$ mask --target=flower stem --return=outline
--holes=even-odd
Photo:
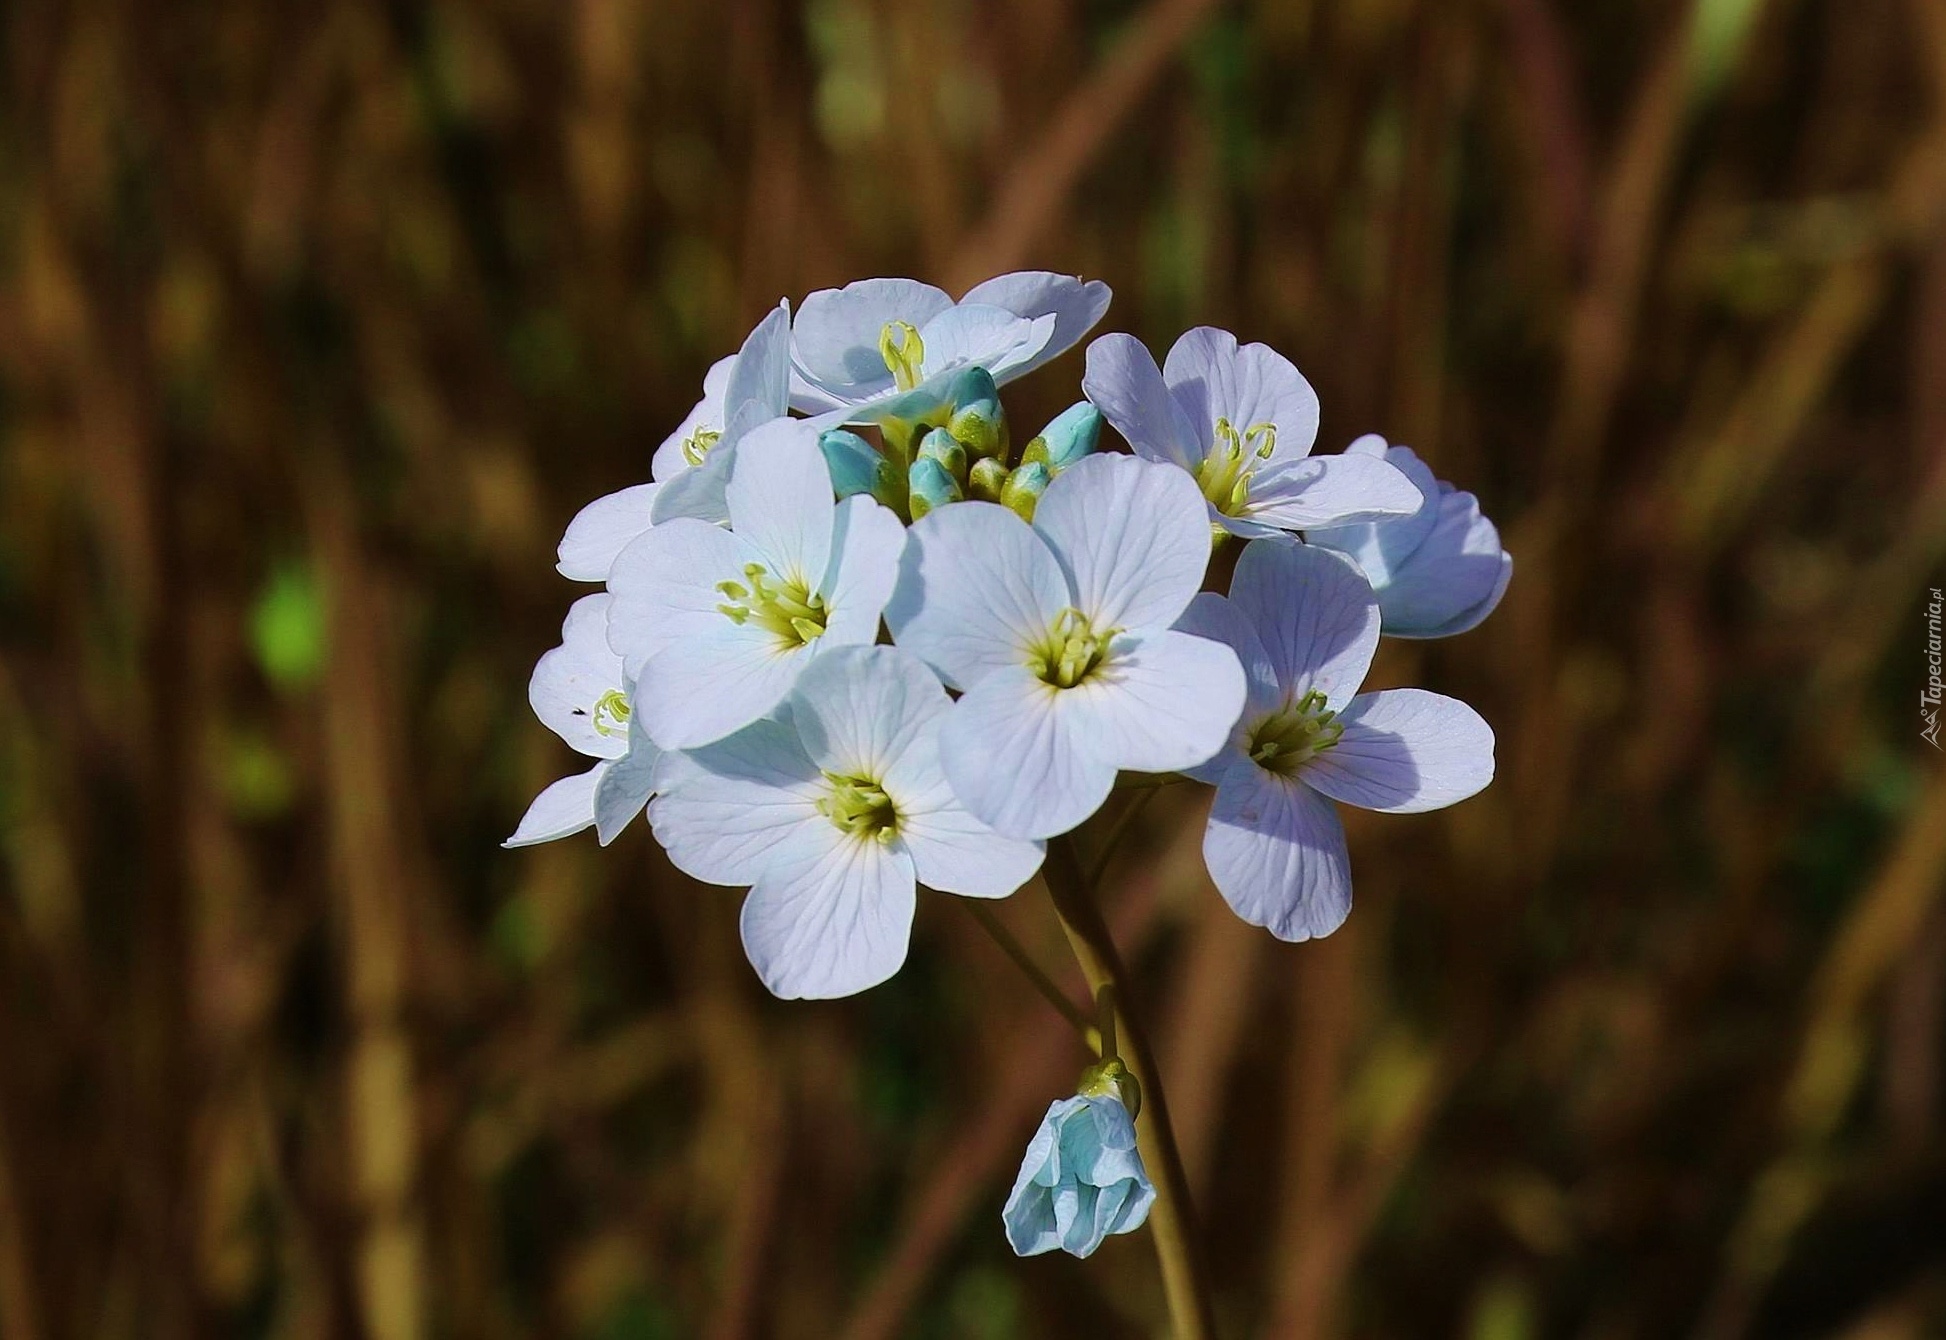
[[[1097,1057],[1104,1055],[1102,1034],[1065,993],[1032,958],[1027,951],[984,902],[971,898],[961,900],[974,918],[1005,954],[1027,977],[1058,1013],[1069,1022]]]
[[[1214,1332],[1207,1289],[1191,1238],[1187,1181],[1170,1122],[1161,1080],[1145,1034],[1128,1008],[1130,995],[1128,976],[1070,838],[1060,837],[1049,841],[1043,875],[1063,930],[1098,1001],[1108,1001],[1116,1012],[1121,1056],[1140,1086],[1141,1104],[1136,1120],[1138,1145],[1157,1191],[1148,1220],[1157,1252],[1175,1340],[1211,1340]]]

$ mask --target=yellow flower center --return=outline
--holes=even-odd
[[[1281,776],[1290,776],[1318,754],[1334,746],[1342,736],[1344,729],[1335,712],[1325,709],[1325,695],[1313,689],[1299,699],[1266,716],[1251,729],[1248,742],[1248,755],[1262,767]]]
[[[703,427],[699,427],[681,443],[681,453],[686,462],[693,467],[701,466],[708,455],[721,439],[722,435],[720,431]]]
[[[716,589],[729,599],[715,608],[737,625],[753,623],[772,632],[787,649],[802,646],[824,635],[829,611],[822,596],[810,591],[800,579],[778,580],[762,564],[750,563],[744,567],[745,582],[729,580],[718,583]]]
[[[590,716],[593,727],[600,734],[606,737],[626,736],[631,712],[631,707],[625,694],[619,690],[612,689],[603,693],[594,705]]]
[[[902,320],[896,320],[883,325],[879,341],[879,352],[893,378],[897,390],[903,392],[913,390],[922,379],[921,369],[925,354],[924,344],[918,330],[911,324]]]
[[[1078,609],[1070,607],[1059,614],[1039,644],[1029,648],[1028,668],[1041,680],[1057,688],[1074,688],[1102,666],[1107,657],[1112,639],[1123,630],[1115,627],[1097,631]]]
[[[839,830],[862,840],[891,841],[896,835],[898,818],[895,805],[878,782],[872,779],[825,772],[823,776],[831,789],[825,798],[817,802],[817,807]]]
[[[1254,471],[1262,461],[1268,460],[1274,450],[1276,426],[1269,422],[1260,422],[1240,432],[1226,418],[1220,417],[1216,422],[1211,450],[1197,468],[1196,479],[1205,497],[1219,512],[1229,516],[1240,515],[1247,503]]]

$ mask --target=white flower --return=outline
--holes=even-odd
[[[986,503],[957,503],[932,512],[912,528],[899,585],[885,614],[896,641],[928,661],[950,686],[964,691],[942,734],[945,774],[968,809],[1001,832],[1037,839],[1068,831],[1093,813],[1111,791],[1118,768],[1163,773],[1201,763],[1222,746],[1243,704],[1244,682],[1235,656],[1224,646],[1170,629],[1202,582],[1211,543],[1205,509],[1193,482],[1179,470],[1126,456],[1090,456],[1069,467],[1046,488],[1031,526],[1006,508]]]
[[[529,701],[539,719],[579,752],[599,760],[588,772],[565,777],[542,790],[504,846],[517,847],[555,840],[596,825],[601,843],[606,845],[641,811],[651,792],[660,752],[643,734],[632,710],[621,659],[607,645],[607,620],[612,597],[598,593],[576,600],[563,625],[563,644],[542,655],[530,680]]]
[[[1385,812],[1416,812],[1448,806],[1481,790],[1494,775],[1493,732],[1472,708],[1453,699],[1413,688],[1358,694],[1381,631],[1379,610],[1370,585],[1351,561],[1329,549],[1280,541],[1253,541],[1240,557],[1228,597],[1198,594],[1177,627],[1226,642],[1237,653],[1249,682],[1248,700],[1228,748],[1192,774],[1218,786],[1204,841],[1205,862],[1219,890],[1238,915],[1288,941],[1327,935],[1342,923],[1350,908],[1351,886],[1345,837],[1332,800]]]
[[[1240,346],[1230,333],[1204,326],[1185,333],[1172,347],[1162,370],[1142,343],[1126,334],[1106,334],[1089,345],[1082,391],[1141,457],[1174,464],[1193,475],[1208,504],[1211,523],[1244,538],[1414,513],[1423,500],[1411,481],[1385,461],[1362,455],[1310,457],[1319,424],[1319,402],[1310,384],[1288,360],[1263,344]]]
[[[1100,320],[1112,296],[1105,283],[1043,272],[1019,272],[990,279],[970,290],[957,304],[939,288],[905,278],[870,279],[810,294],[799,307],[793,330],[791,405],[810,414],[843,413],[904,391],[956,366],[979,365],[1001,385],[1030,371],[1074,345]]]
[[[782,718],[763,720],[713,745],[672,758],[662,793],[650,808],[654,831],[679,869],[705,882],[751,886],[740,916],[745,951],[767,987],[782,998],[828,998],[855,993],[890,978],[905,961],[918,884],[964,896],[1005,897],[1032,876],[1042,860],[1040,844],[1001,838],[958,805],[939,770],[938,730],[950,707],[945,691],[919,661],[891,646],[858,646],[828,651],[804,669]]]
[[[836,502],[816,429],[806,420],[779,419],[756,428],[741,443],[725,494],[730,530],[691,517],[660,521],[618,556],[608,582],[615,599],[609,622],[609,641],[636,682],[635,701],[650,737],[665,749],[692,748],[721,738],[771,712],[785,698],[805,664],[821,649],[875,641],[881,612],[895,582],[904,533],[895,515],[864,495]]]
[[[1374,586],[1386,635],[1423,639],[1455,635],[1475,627],[1495,609],[1510,582],[1513,560],[1502,548],[1496,526],[1481,513],[1475,496],[1439,479],[1408,447],[1389,446],[1383,437],[1368,434],[1352,442],[1345,455],[1384,458],[1407,475],[1424,496],[1425,503],[1414,515],[1377,522],[1307,531],[1307,541],[1338,550],[1354,558]]]

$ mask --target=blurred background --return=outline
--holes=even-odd
[[[923,898],[910,965],[890,984],[845,1002],[783,1005],[766,996],[738,950],[735,894],[676,876],[640,825],[604,852],[588,836],[516,854],[498,848],[539,786],[578,764],[527,712],[525,679],[578,590],[552,572],[554,541],[578,506],[636,480],[717,359],[776,298],[879,273],[963,285],[1019,266],[1087,273],[1117,291],[1107,322],[1163,347],[1185,325],[1213,322],[1288,352],[1321,391],[1327,450],[1376,429],[1479,495],[1518,560],[1511,595],[1482,629],[1444,644],[1387,644],[1376,678],[1466,696],[1498,728],[1500,777],[1484,796],[1437,816],[1351,816],[1359,905],[1339,935],[1283,946],[1227,913],[1198,864],[1202,797],[1169,793],[1113,872],[1112,918],[1142,974],[1228,1337],[1892,1339],[1946,1335],[1946,766],[1920,735],[1927,594],[1946,574],[1946,0],[338,0],[314,5],[17,0],[0,11],[0,1322],[6,1340],[238,1337],[963,1340],[1160,1334],[1162,1308],[1146,1238],[1115,1239],[1092,1261],[1011,1258],[997,1212],[1034,1122],[1084,1057],[953,899]],[[1017,437],[1077,396],[1079,351],[1008,392]],[[1001,907],[1017,934],[1074,980],[1040,891]]]

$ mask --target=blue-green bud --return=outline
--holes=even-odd
[[[963,481],[967,478],[968,460],[966,448],[945,428],[933,428],[926,433],[920,445],[918,454],[920,458],[936,460],[956,481]]]
[[[1099,411],[1084,399],[1058,415],[1024,448],[1022,462],[1042,462],[1055,474],[1097,449],[1102,419]]]
[[[1002,490],[1000,502],[1027,521],[1032,522],[1039,499],[1053,477],[1045,464],[1033,461],[1016,468],[1009,476]]]
[[[911,516],[915,522],[936,508],[962,500],[965,495],[960,485],[938,460],[923,455],[913,462],[908,472]]]
[[[826,460],[836,494],[840,498],[863,494],[871,494],[883,500],[892,477],[889,463],[863,438],[847,430],[839,429],[821,433],[818,444]]]

